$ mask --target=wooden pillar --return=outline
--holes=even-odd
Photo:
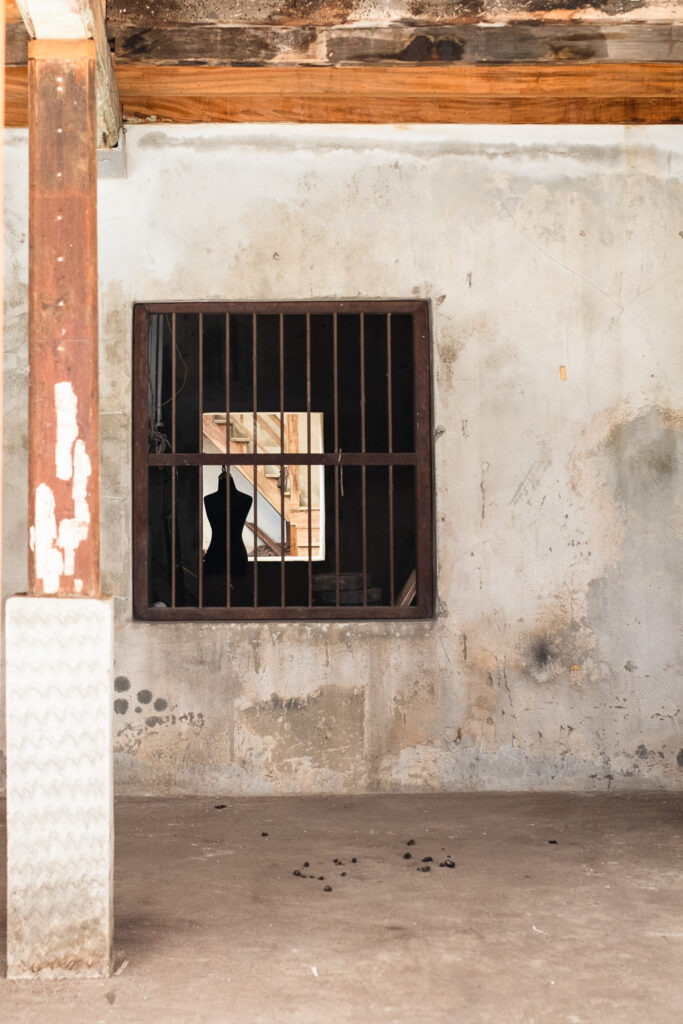
[[[37,597],[47,595],[100,595],[99,544],[99,482],[97,368],[98,331],[96,112],[95,43],[91,40],[38,40],[29,44],[29,594]]]

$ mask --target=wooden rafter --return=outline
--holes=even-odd
[[[123,66],[116,70],[124,117],[129,123],[160,122],[193,123],[197,122],[440,123],[612,123],[642,124],[683,122],[683,66],[679,63],[657,64],[615,64],[418,67],[340,68],[216,68]],[[7,68],[6,125],[25,126],[27,122],[27,85],[25,68]]]

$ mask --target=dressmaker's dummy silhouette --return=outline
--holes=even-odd
[[[204,504],[212,533],[209,547],[204,558],[203,569],[205,587],[204,602],[208,604],[218,604],[222,605],[226,603],[226,502],[228,473],[224,469],[219,478],[217,491],[204,497]],[[242,539],[242,533],[253,499],[236,487],[234,480],[230,476],[230,567],[231,581],[240,580],[247,575],[249,567],[247,552]]]

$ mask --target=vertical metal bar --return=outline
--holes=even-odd
[[[171,446],[173,454],[176,454],[176,401],[177,379],[177,356],[176,352],[177,340],[177,330],[176,313],[171,313],[171,336],[172,354],[171,377]]]
[[[432,538],[431,439],[430,386],[430,361],[428,308],[425,302],[413,315],[413,351],[415,450],[417,456],[415,470],[417,564],[416,569],[416,604],[424,614],[432,614],[433,608],[434,572]]]
[[[198,607],[203,608],[203,467],[200,463],[197,468],[198,476]],[[198,447],[199,454],[203,451],[203,332],[204,322],[203,313],[199,313],[198,320],[198,415],[199,422]]]
[[[394,538],[394,486],[393,467],[391,464],[388,468],[389,537],[389,604],[393,606],[395,597]],[[387,312],[386,319],[387,349],[387,397],[388,441],[388,452],[393,454],[393,392],[392,369],[391,318],[391,314]]]
[[[253,445],[254,455],[258,455],[258,429],[257,414],[258,404],[257,365],[258,350],[257,341],[257,314],[252,312],[252,351],[253,425]],[[254,509],[254,521],[253,542],[254,564],[253,574],[254,584],[254,591],[253,604],[254,608],[258,607],[258,471],[259,467],[255,460],[253,473]]]
[[[364,313],[360,313],[360,334],[359,338],[360,356],[360,402],[361,424],[361,451],[364,455],[366,451],[366,426],[365,422],[366,414],[365,363],[365,324]],[[362,571],[363,593],[363,608],[367,607],[367,492],[366,477],[367,469],[364,463],[361,468],[361,482],[362,536]]]
[[[281,607],[285,607],[286,599],[285,574],[285,488],[287,469],[284,462],[280,462],[280,472],[281,536]],[[280,453],[284,456],[285,446],[284,399],[284,315],[280,312],[279,317],[279,370],[280,392]]]
[[[230,377],[231,373],[230,332],[231,323],[229,312],[225,317],[225,396],[226,418],[226,438],[225,443],[227,472],[225,481],[226,495],[226,608],[230,608],[231,604],[231,479],[231,464],[230,460],[231,442],[230,419]]]
[[[133,578],[133,606],[136,617],[144,617],[150,605],[150,567],[151,561],[149,507],[149,440],[146,429],[133,431]],[[133,423],[144,424],[149,404],[149,353],[148,342],[150,323],[148,312],[141,304],[134,307],[133,384]]]
[[[312,446],[311,437],[311,326],[310,313],[306,313],[306,401],[307,423],[307,454],[310,455]],[[310,461],[307,467],[307,491],[308,557],[308,608],[312,607],[312,479]]]
[[[334,428],[334,446],[337,459],[334,478],[335,482],[335,582],[336,597],[335,604],[338,608],[340,604],[340,537],[339,504],[340,462],[338,404],[338,316],[336,311],[333,315],[333,374]]]
[[[176,549],[177,545],[176,524],[176,492],[177,468],[174,464],[171,468],[171,607],[176,608],[176,591],[177,587],[176,572]],[[171,378],[171,442],[172,452],[176,454],[176,403],[177,371],[176,354],[177,334],[176,313],[171,313],[171,322],[172,367]]]

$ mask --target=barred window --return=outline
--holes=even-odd
[[[137,618],[157,620],[370,619],[429,617],[433,612],[433,563],[428,306],[422,301],[391,302],[140,304],[134,310],[134,611]]]

